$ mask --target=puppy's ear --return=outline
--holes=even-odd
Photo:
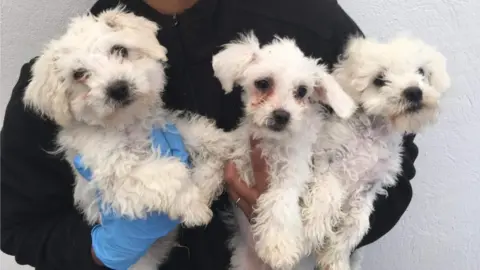
[[[164,63],[168,61],[167,55],[167,51],[166,47],[162,46],[154,37],[154,40],[150,40],[152,41],[145,44],[147,45],[144,48],[145,51],[155,59]]]
[[[368,39],[362,36],[351,36],[346,43],[345,46],[343,53],[342,53],[340,58],[344,59],[348,59],[349,58],[354,57],[359,54],[367,48],[365,47],[369,45],[367,44],[373,44],[373,42],[377,42],[372,39]]]
[[[134,31],[125,31],[119,32],[119,36],[120,36],[119,40],[122,40],[128,47],[137,48],[154,59],[155,59],[164,63],[168,61],[167,54],[167,48],[161,45],[158,41],[155,35],[144,34]],[[124,38],[125,34],[130,32],[131,34],[130,36],[138,40],[132,40],[134,39],[127,40]],[[140,42],[137,41],[140,40]]]
[[[137,47],[136,44],[140,39],[142,45],[140,49],[153,58],[163,62],[167,62],[167,49],[159,43],[156,37],[159,27],[156,23],[145,18],[126,11],[124,6],[121,5],[115,8],[107,10],[98,15],[97,20],[102,21],[110,27],[118,32],[121,37],[120,40],[125,40],[125,36],[130,33],[130,37],[135,37],[139,40],[131,40],[132,47]]]
[[[428,62],[425,68],[426,74],[428,78],[431,85],[440,93],[444,93],[451,85],[451,80],[447,70],[447,61],[445,56],[439,52],[431,48],[431,53],[429,54],[431,61]]]
[[[114,29],[121,30],[126,29],[130,29],[138,31],[147,31],[156,34],[159,29],[158,25],[154,22],[147,19],[143,17],[135,15],[135,14],[127,11],[123,5],[120,5],[115,8],[104,11],[97,16],[97,20],[105,22],[109,26]]]
[[[348,118],[353,115],[353,114],[357,108],[357,106],[353,99],[347,94],[333,76],[327,73],[324,67],[320,67],[317,76],[316,85],[315,87],[314,98],[319,100],[326,104],[330,105],[339,117],[344,118]]]
[[[72,119],[72,117],[67,96],[67,88],[60,78],[55,72],[54,59],[54,52],[50,50],[47,50],[38,58],[32,67],[32,77],[30,82],[25,91],[23,99],[24,104],[39,113],[53,120],[62,126],[69,124]]]
[[[232,91],[235,84],[241,77],[247,66],[253,62],[256,58],[260,49],[260,45],[258,40],[254,34],[251,32],[248,34],[244,35],[238,40],[225,45],[223,49],[212,58],[212,65],[215,77],[217,77],[221,84],[223,89],[228,93]]]
[[[345,86],[348,85],[348,91],[353,90],[357,92],[360,92],[366,89],[370,83],[369,76],[365,76],[359,73],[364,71],[367,67],[363,66],[363,59],[369,54],[369,50],[375,50],[375,45],[379,44],[375,40],[366,38],[361,36],[352,36],[345,45],[345,49],[334,66],[332,73],[335,78]]]

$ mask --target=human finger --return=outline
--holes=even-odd
[[[256,189],[249,187],[240,177],[236,168],[235,164],[232,162],[228,162],[225,167],[224,172],[224,176],[225,180],[231,189],[237,194],[241,197],[245,199],[249,204],[254,205],[259,195]]]
[[[232,189],[228,184],[227,186],[227,192],[230,198],[234,203],[237,208],[238,206],[249,220],[250,220],[253,212],[253,208],[251,204],[249,204],[246,200],[241,198],[235,191],[236,190]]]
[[[266,160],[263,155],[261,148],[258,147],[258,141],[252,139],[250,140],[251,148],[250,155],[251,159],[252,169],[254,174],[255,182],[254,187],[261,195],[268,187],[269,181],[268,166]]]

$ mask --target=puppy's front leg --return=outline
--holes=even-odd
[[[320,248],[323,244],[325,235],[333,233],[332,229],[341,217],[341,208],[344,196],[344,192],[341,186],[339,179],[329,172],[325,173],[318,173],[317,171],[312,184],[306,192],[302,199],[302,214],[306,244],[311,251]]]
[[[325,269],[332,270],[350,270],[350,257],[352,252],[360,242],[368,231],[370,226],[369,219],[370,214],[372,211],[375,193],[362,191],[360,191],[352,195],[343,206],[345,216],[343,218],[338,225],[335,232],[327,237],[328,239],[324,249],[323,249],[317,254],[317,258],[319,261],[319,265]]]
[[[202,195],[209,204],[223,191],[223,185],[224,179],[223,170],[224,162],[221,160],[213,157],[207,160],[200,160],[194,164],[194,167],[192,173],[192,179],[195,185],[199,188]]]
[[[190,180],[179,192],[176,197],[171,209],[171,213],[175,216],[181,217],[183,224],[189,227],[205,225],[212,219],[213,213],[209,206],[211,202],[208,199],[202,191],[194,182]]]
[[[117,197],[123,197],[130,208],[131,206],[137,215],[144,216],[148,212],[156,211],[168,213],[178,193],[184,188],[185,184],[190,183],[190,177],[188,169],[182,162],[174,158],[154,158],[145,161],[133,168],[128,178],[124,180],[120,187],[121,193],[117,193]]]
[[[223,181],[223,166],[226,161],[226,157],[233,146],[233,136],[217,128],[212,121],[204,117],[197,116],[192,119],[175,119],[177,127],[183,137],[191,158],[193,167],[192,172],[192,178],[194,183],[199,187],[201,194],[209,204],[213,201],[217,195],[221,194]]]
[[[297,264],[303,254],[303,238],[302,223],[299,204],[299,192],[295,189],[284,185],[272,186],[267,191],[258,198],[252,226],[252,231],[255,242],[255,248],[258,255],[263,261],[275,269],[291,269]]]

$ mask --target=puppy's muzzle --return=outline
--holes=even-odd
[[[272,130],[275,131],[281,131],[285,129],[290,121],[291,116],[289,112],[283,109],[277,109],[272,112],[272,113],[271,117],[267,120],[267,127]]]
[[[408,112],[415,112],[423,108],[423,94],[422,90],[418,87],[407,87],[403,92],[403,96],[407,103],[408,104],[407,109]]]
[[[128,82],[124,80],[117,80],[112,83],[107,87],[106,91],[108,96],[110,100],[117,104],[124,106],[129,105],[132,101],[132,95],[130,87]]]

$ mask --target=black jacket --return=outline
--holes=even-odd
[[[169,67],[166,72],[169,79],[164,99],[170,108],[189,110],[216,119],[219,127],[229,130],[235,127],[242,112],[239,93],[225,96],[218,82],[213,76],[211,57],[225,43],[237,37],[238,33],[253,29],[261,42],[268,42],[276,35],[293,37],[304,52],[309,55],[322,58],[329,65],[336,61],[348,36],[360,32],[356,25],[334,0],[200,0],[197,5],[176,17],[160,15],[141,0],[124,0],[128,9],[157,22],[162,28],[158,35],[159,41],[168,48]],[[21,99],[29,79],[33,60],[23,66],[6,111],[1,137],[1,248],[3,252],[14,255],[18,263],[31,265],[40,270],[73,270],[104,269],[93,263],[90,253],[90,229],[73,206],[73,174],[65,161],[46,152],[52,149],[57,127],[52,122],[24,109]],[[182,230],[180,237],[180,245],[173,250],[166,265],[161,269],[226,269],[231,255],[226,247],[228,232],[216,214],[211,223],[205,227]],[[372,228],[361,245],[373,242],[389,231],[397,222],[406,209],[411,199],[412,193],[409,181],[415,174],[413,162],[418,154],[411,135],[405,141],[404,169],[397,186],[389,190],[389,196],[377,199],[372,219]],[[91,10],[94,14],[118,4],[116,0],[99,0]],[[227,197],[224,195],[212,205],[216,213],[228,206]]]

